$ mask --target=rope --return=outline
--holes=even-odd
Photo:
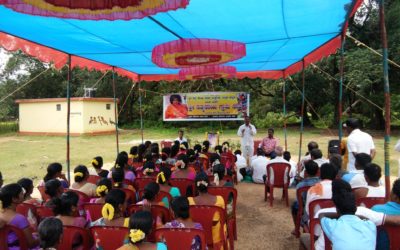
[[[153,93],[161,95],[164,95],[164,93],[152,91],[151,90],[147,90],[140,88],[139,87],[139,91],[147,93],[145,92],[148,92]]]
[[[132,87],[129,92],[123,104],[120,109],[119,113],[118,114],[118,118],[119,116],[122,112],[127,101],[131,94],[133,90],[136,85],[136,83],[134,83],[133,82]]]
[[[329,127],[321,117],[316,111],[312,105],[305,96],[304,98],[305,100],[312,110],[317,116],[319,120],[321,120],[323,123],[327,128],[327,129],[331,136],[334,136],[333,132],[329,129]],[[298,91],[301,93],[303,92],[298,88],[293,79],[289,76],[287,78],[289,79],[296,89]]]
[[[109,71],[106,71],[100,79],[98,79],[98,81],[90,88],[93,88],[107,75]]]

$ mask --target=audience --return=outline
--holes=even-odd
[[[266,176],[266,167],[268,163],[268,159],[265,156],[265,154],[262,148],[257,148],[257,158],[251,161],[252,177],[254,183],[264,184],[264,176]],[[242,175],[246,175],[245,174],[242,167],[242,172],[241,170]]]
[[[244,176],[246,176],[247,166],[246,159],[242,156],[242,152],[240,150],[236,150],[234,153],[236,160],[235,164],[238,171],[237,172],[237,179],[239,182],[243,180]]]
[[[40,205],[40,201],[37,199],[31,197],[34,187],[33,182],[31,179],[27,178],[23,178],[19,180],[18,180],[17,184],[19,184],[24,190],[25,191],[24,196],[24,201],[22,202],[32,204],[38,206]]]
[[[79,196],[75,192],[71,191],[67,191],[60,196],[60,198],[54,198],[53,201],[54,206],[53,211],[57,218],[62,221],[63,225],[70,226],[74,226],[84,228],[87,226],[87,222],[85,218],[77,216],[79,213],[78,208]]]
[[[381,183],[379,183],[381,176],[381,169],[379,165],[372,163],[370,163],[365,166],[364,172],[364,176],[366,181],[368,185],[367,188],[368,188],[367,197],[385,197],[385,187],[379,184]]]
[[[61,182],[57,179],[51,179],[45,183],[45,193],[51,198],[48,200],[42,202],[45,202],[45,206],[51,207],[53,206],[52,199],[56,198],[61,196],[61,195],[64,191],[64,189]]]
[[[124,212],[126,209],[126,204],[125,200],[126,196],[122,190],[118,189],[111,189],[107,194],[105,198],[105,203],[102,209],[102,218],[99,219],[91,223],[91,226],[119,226],[128,227],[129,222],[129,218],[124,218]]]
[[[291,187],[294,183],[297,171],[297,163],[295,161],[291,160],[291,153],[288,151],[284,151],[283,154],[283,159],[289,162],[290,166],[291,166],[289,175],[290,177],[290,184],[289,184]]]
[[[103,178],[107,178],[108,174],[109,176],[109,171],[107,170],[102,169],[103,165],[103,158],[99,156],[96,156],[98,157],[93,158],[91,162],[92,166],[94,167],[95,173],[99,176]]]
[[[175,166],[177,169],[172,173],[171,177],[172,179],[177,178],[183,178],[191,180],[193,180],[195,179],[196,173],[194,169],[190,167],[188,167],[189,162],[189,158],[184,154],[182,154],[177,157],[177,162],[176,160]]]
[[[52,217],[48,217],[43,220],[39,225],[38,229],[38,233],[40,242],[40,248],[43,250],[51,250],[58,249],[58,247],[62,244],[63,226],[63,225],[60,219]]]
[[[367,187],[367,183],[364,176],[364,170],[367,164],[371,163],[371,156],[365,153],[360,153],[355,156],[355,170],[351,171],[343,176],[342,179],[350,184],[353,189],[356,188]]]
[[[95,203],[104,204],[105,202],[105,197],[107,194],[112,188],[112,183],[110,179],[106,178],[101,178],[101,179],[97,181],[96,194],[96,196],[99,198],[92,198],[90,201],[90,203]]]
[[[96,195],[96,185],[87,181],[89,177],[89,173],[87,167],[83,165],[78,165],[74,170],[74,180],[75,182],[71,185],[71,189],[80,191],[90,197],[95,197]]]
[[[58,179],[60,180],[63,187],[63,188],[67,188],[69,187],[69,183],[67,179],[66,178],[65,174],[62,173],[62,165],[59,163],[52,163],[48,165],[47,169],[47,173],[44,177],[42,181],[40,182],[38,186],[44,186],[46,182],[52,179]]]
[[[173,198],[181,195],[180,192],[179,188],[170,186],[169,183],[169,182],[171,175],[171,170],[167,167],[161,167],[159,172],[156,178],[156,182],[159,184],[160,190],[161,191],[169,193]],[[167,197],[164,197],[162,201],[166,207],[169,207],[169,202]]]
[[[123,169],[118,166],[114,168],[113,168],[111,172],[112,179],[114,188],[125,188],[135,191],[135,190],[132,185],[131,185],[124,183],[124,176],[125,174]]]
[[[319,147],[318,143],[313,141],[310,141],[307,146],[308,150],[305,156],[301,158],[300,162],[298,164],[298,173],[300,178],[304,178],[304,169],[305,165],[304,165],[307,161],[311,160],[311,156],[310,154],[313,149],[318,149]]]

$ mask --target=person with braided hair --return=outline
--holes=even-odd
[[[151,243],[146,241],[146,237],[151,233],[153,221],[151,213],[148,211],[139,211],[133,214],[132,214],[129,220],[129,233],[128,235],[129,239],[129,243],[125,244],[116,250],[131,250],[148,249],[163,250],[167,250],[167,246],[163,243],[159,242],[155,243]]]
[[[168,182],[171,176],[171,171],[168,167],[164,167],[164,166],[160,168],[160,172],[158,174],[156,178],[156,182],[158,183],[160,187],[160,191],[163,191],[169,193],[172,197],[172,198],[180,196],[180,190],[176,187],[174,187],[170,186]],[[164,197],[162,201],[165,205],[167,207],[169,207],[169,202],[167,197]]]

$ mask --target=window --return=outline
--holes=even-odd
[[[109,110],[111,109],[111,104],[106,104],[106,109]]]
[[[61,104],[57,104],[56,106],[56,110],[59,111],[61,111]]]

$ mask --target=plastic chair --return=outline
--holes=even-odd
[[[37,208],[34,204],[26,203],[19,203],[16,208],[16,212],[23,215],[27,218],[28,218],[30,212],[33,216],[37,217],[37,215],[36,208]]]
[[[382,230],[385,231],[388,236],[389,242],[389,249],[393,250],[397,250],[400,249],[400,238],[399,236],[400,226],[395,226],[386,225],[378,227],[378,232]]]
[[[96,248],[100,247],[105,250],[113,250],[117,249],[123,245],[126,238],[127,239],[128,238],[128,234],[129,232],[128,228],[124,227],[101,226],[94,226],[90,228],[90,229],[92,236],[95,241]]]
[[[155,197],[155,201],[158,202],[162,202],[162,200],[166,197],[168,199],[168,203],[170,204],[172,200],[172,197],[170,193],[163,191],[159,191],[158,195]],[[144,194],[144,190],[139,190],[138,193],[138,199],[141,200],[142,200],[143,194]]]
[[[193,196],[194,193],[195,195],[195,185],[193,180],[182,178],[174,178],[169,180],[169,182],[171,186],[177,187],[180,191],[181,195],[189,196]],[[191,190],[192,193],[188,195],[188,189]]]
[[[42,201],[45,202],[51,199],[51,197],[45,193],[45,186],[38,186],[37,188],[41,195]]]
[[[310,219],[309,226],[310,238],[311,246],[311,250],[314,250],[315,235],[314,234],[315,227],[320,224],[319,218],[314,218],[314,216],[319,209],[335,207],[334,202],[330,199],[320,199],[312,201],[309,205],[309,213]]]
[[[355,196],[355,198],[356,200],[362,198],[366,197],[368,193],[368,188],[364,187],[360,187],[358,188],[353,188],[352,190]]]
[[[87,182],[91,183],[96,185],[98,180],[102,178],[101,177],[97,175],[89,175],[88,180],[87,178]]]
[[[126,199],[127,204],[135,204],[136,202],[136,192],[132,191],[131,189],[125,188],[121,188],[122,192],[123,190],[126,196],[125,201]]]
[[[166,140],[162,140],[160,143],[161,148],[170,147],[172,146],[173,141]]]
[[[28,243],[25,237],[23,230],[20,229],[20,228],[10,225],[6,225],[1,228],[0,229],[0,249],[4,249],[5,250],[9,249],[8,246],[8,234],[12,232],[14,232],[17,237],[19,245],[19,249],[22,250],[29,250],[28,245]]]
[[[307,192],[311,186],[305,186],[296,190],[296,194],[298,205],[298,209],[296,217],[295,230],[295,235],[298,239],[300,235],[300,227],[301,219],[303,214],[304,206],[303,193]]]
[[[220,237],[223,241],[224,249],[227,249],[227,245],[224,234],[224,226],[226,222],[225,211],[223,208],[217,206],[197,205],[190,205],[190,215],[193,221],[197,222],[201,224],[205,233],[206,242],[209,247],[215,249],[213,239],[212,232],[212,228],[214,223],[213,219],[215,214],[218,213],[220,218],[219,222],[221,226],[220,227]]]
[[[207,158],[199,157],[198,160],[202,167],[202,168],[204,171],[208,169],[209,167],[209,158]]]
[[[259,149],[259,146],[262,142],[262,140],[254,140],[254,145],[253,149],[254,147],[254,151],[253,155],[256,155],[257,149],[258,147]]]
[[[232,187],[210,187],[209,186],[208,191],[209,194],[218,195],[222,196],[226,205],[229,203],[229,199],[232,197],[233,198],[232,205],[232,210],[231,214],[226,214],[227,223],[228,227],[228,233],[230,244],[231,249],[235,248],[234,247],[234,240],[237,240],[237,229],[236,214],[237,194],[238,194],[236,189]]]
[[[375,205],[380,204],[384,204],[385,202],[385,198],[383,197],[364,197],[356,200],[357,207],[358,206],[362,206],[367,208],[371,208]]]
[[[39,221],[44,220],[42,219],[49,217],[53,217],[54,215],[54,213],[52,209],[53,208],[42,206],[36,208],[36,212],[39,219]]]
[[[155,177],[137,177],[134,181],[133,185],[136,190],[143,190],[147,184],[157,181]]]
[[[84,193],[78,190],[72,189],[65,189],[65,192],[70,191],[71,191],[75,193],[79,196],[79,203],[83,203],[88,202],[90,201],[91,197]]]
[[[290,164],[288,163],[271,163],[266,166],[267,172],[267,180],[265,184],[265,201],[267,200],[268,196],[268,188],[269,190],[270,205],[272,208],[274,198],[273,194],[274,188],[282,188],[283,190],[283,194],[282,198],[284,197],[286,201],[286,206],[289,206],[288,192],[288,188],[290,179],[289,175],[290,169]]]
[[[161,205],[151,205],[151,213],[153,218],[153,222],[152,231],[148,237],[147,236],[148,241],[153,242],[155,242],[155,231],[157,227],[157,218],[161,218],[162,224],[164,224],[167,222],[171,221],[172,216],[169,209]],[[139,204],[133,204],[135,205],[130,205],[127,210],[129,214],[132,214],[138,211],[142,211],[143,209],[143,205]]]
[[[192,241],[196,236],[200,238],[201,246],[201,250],[205,250],[206,243],[204,231],[199,229],[191,228],[160,228],[155,231],[156,241],[161,242],[165,242],[167,246],[168,250],[174,250],[191,249]]]
[[[58,250],[71,250],[75,239],[77,239],[77,237],[79,237],[81,241],[80,245],[81,249],[91,249],[92,245],[91,240],[91,236],[88,230],[83,228],[72,226],[63,226],[62,243],[58,248]]]
[[[84,203],[83,206],[83,208],[86,214],[86,218],[90,221],[95,221],[102,217],[102,209],[104,204],[96,203]]]

